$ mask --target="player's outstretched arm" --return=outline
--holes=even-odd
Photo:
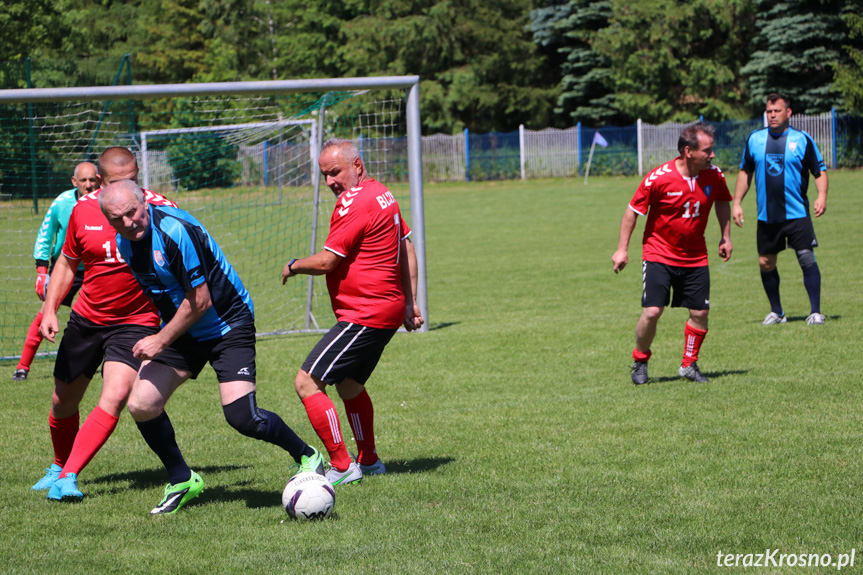
[[[751,181],[751,175],[744,170],[740,170],[736,181],[732,207],[731,212],[731,216],[737,226],[742,228],[744,221],[742,205],[742,201],[749,189]]]
[[[612,257],[613,265],[613,272],[618,273],[624,269],[628,262],[628,246],[637,221],[637,214],[631,208],[627,207],[621,222],[618,247]]]
[[[186,293],[184,301],[179,305],[173,318],[157,333],[139,340],[133,347],[133,354],[137,359],[148,360],[153,359],[165,350],[168,346],[196,323],[212,306],[209,290],[206,281]]]
[[[74,280],[75,270],[73,261],[76,268],[79,260],[70,260],[65,256],[61,256],[56,262],[45,298],[45,303],[43,307],[43,320],[40,326],[40,334],[53,343],[59,330],[56,312],[71,287]]]
[[[405,295],[405,313],[404,326],[409,331],[413,331],[420,328],[425,323],[416,300],[417,296],[418,267],[416,258],[415,249],[409,238],[406,238],[401,241],[400,249],[402,250],[400,260],[401,276],[403,291]]]

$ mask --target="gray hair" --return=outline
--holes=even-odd
[[[116,201],[121,194],[125,192],[130,194],[141,204],[145,203],[145,196],[143,191],[133,180],[121,180],[112,183],[102,189],[99,195],[99,206],[104,210],[105,206]]]
[[[349,140],[337,138],[331,138],[324,143],[321,150],[321,153],[332,147],[338,147],[342,154],[343,159],[349,164],[353,164],[356,159],[360,157],[359,151],[355,144]]]

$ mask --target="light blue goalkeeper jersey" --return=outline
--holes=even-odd
[[[73,188],[62,193],[53,201],[45,215],[37,235],[33,255],[37,265],[42,265],[46,267],[60,256],[65,239],[69,220],[73,209],[78,200],[77,189]]]

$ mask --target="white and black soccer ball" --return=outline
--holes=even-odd
[[[329,517],[333,510],[335,502],[335,492],[333,486],[324,476],[311,472],[301,472],[291,477],[288,481],[282,496],[283,506],[290,517],[299,520],[323,519]]]

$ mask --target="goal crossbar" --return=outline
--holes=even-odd
[[[407,155],[412,234],[417,260],[418,270],[417,303],[426,322],[421,331],[427,331],[429,318],[427,292],[422,166],[421,155],[421,132],[419,98],[419,75],[352,78],[203,83],[46,88],[8,89],[0,90],[0,103],[12,104],[45,102],[144,99],[172,97],[257,95],[309,92],[338,92],[383,89],[404,89],[406,93],[405,107]]]

